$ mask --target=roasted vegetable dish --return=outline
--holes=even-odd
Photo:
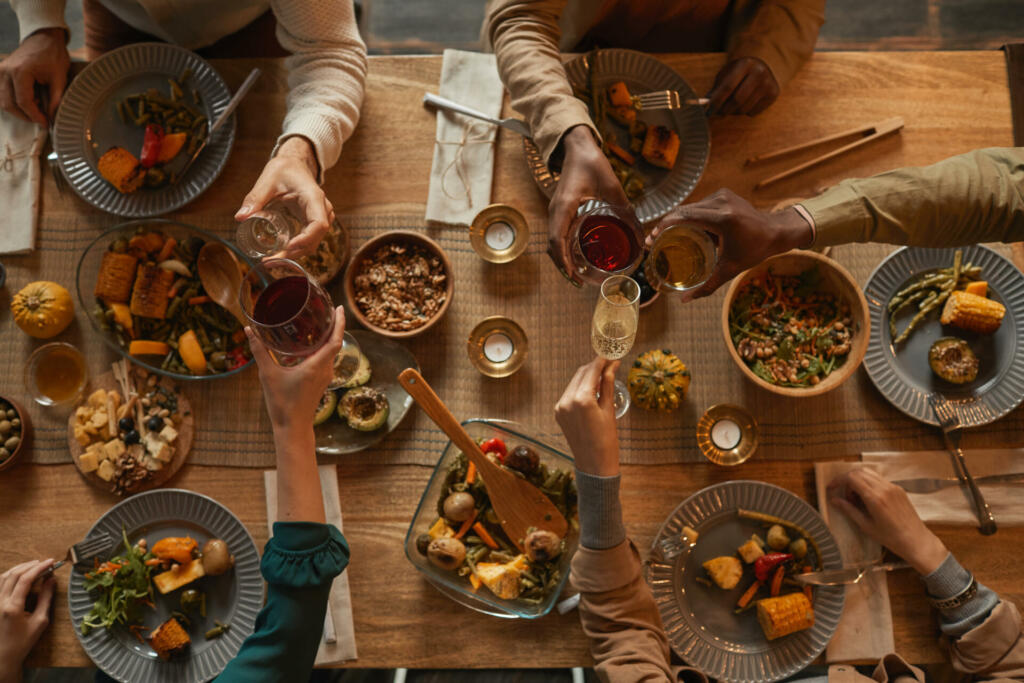
[[[152,366],[185,375],[205,375],[233,370],[250,362],[251,357],[244,331],[236,319],[206,294],[198,275],[196,260],[205,240],[194,236],[178,242],[174,237],[139,227],[133,235],[114,238],[103,256],[94,292],[97,302],[92,314],[100,328],[112,335],[131,356],[150,357]]]
[[[823,288],[821,274],[816,266],[794,276],[775,275],[770,271],[745,283],[737,292],[729,312],[730,333],[737,353],[758,377],[771,384],[788,387],[807,387],[817,385],[845,362],[850,352],[855,332],[849,303]]]
[[[563,575],[559,565],[568,541],[546,530],[534,529],[522,542],[522,551],[506,536],[491,505],[486,488],[475,467],[463,453],[459,453],[448,469],[437,505],[437,519],[427,531],[416,538],[416,549],[436,567],[465,578],[474,593],[484,587],[500,599],[539,604],[560,586]],[[570,522],[571,529],[578,529],[576,514],[576,489],[571,471],[549,468],[530,446],[506,444],[501,438],[480,440],[481,450],[495,463],[523,477],[541,490]]]

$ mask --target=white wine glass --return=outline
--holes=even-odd
[[[593,317],[591,340],[594,351],[600,356],[609,360],[618,360],[628,354],[634,343],[639,321],[639,309],[640,285],[627,275],[612,275],[601,283],[600,294]],[[630,400],[626,385],[616,378],[614,403],[616,418],[620,418],[629,410]]]

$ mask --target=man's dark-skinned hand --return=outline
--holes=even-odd
[[[682,295],[684,301],[709,295],[736,275],[772,256],[796,248],[809,247],[812,240],[811,226],[793,207],[774,213],[759,212],[751,204],[728,189],[720,189],[706,199],[678,207],[661,219],[647,240],[649,244],[666,228],[681,221],[692,221],[700,224],[717,243],[717,265],[704,285]]]
[[[618,206],[628,206],[628,201],[619,181],[589,128],[581,124],[570,129],[565,135],[562,142],[565,153],[560,179],[550,203],[548,217],[549,239],[548,254],[556,266],[573,282],[578,286],[582,284],[572,263],[570,226],[580,204],[586,199],[597,198]]]
[[[707,95],[710,100],[707,111],[708,115],[717,114],[742,114],[754,116],[760,113],[774,102],[779,94],[780,88],[769,67],[759,59],[751,57],[742,57],[728,63],[717,74],[714,85]]]
[[[47,126],[55,114],[66,86],[70,60],[66,45],[66,33],[58,27],[38,30],[29,36],[0,64],[0,108],[22,119]],[[47,111],[42,111],[36,97],[35,87],[37,83],[49,89],[49,107]]]

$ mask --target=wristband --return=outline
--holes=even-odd
[[[935,599],[928,595],[928,599],[935,608],[941,611],[953,609],[962,606],[975,598],[978,591],[978,585],[976,580],[972,575],[971,580],[967,587],[959,593],[951,597],[942,599]]]

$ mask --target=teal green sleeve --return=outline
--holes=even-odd
[[[278,522],[273,525],[273,535],[266,545],[261,564],[261,571],[268,584],[267,601],[257,618],[254,633],[245,640],[238,654],[215,680],[219,683],[242,683],[307,680],[312,669],[321,639],[329,592],[334,578],[348,565],[349,551],[346,540],[335,526],[308,522]]]

